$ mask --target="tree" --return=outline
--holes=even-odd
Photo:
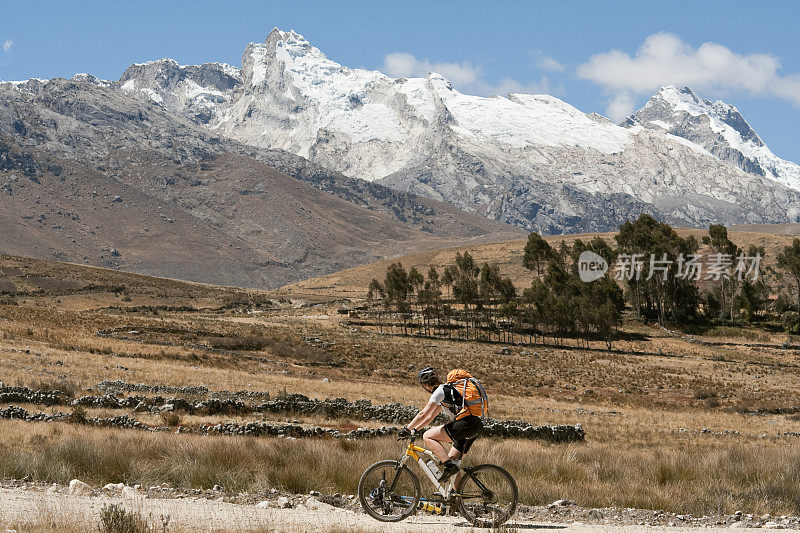
[[[376,306],[378,301],[379,301],[385,305],[386,298],[385,295],[385,288],[377,279],[373,278],[369,285],[367,296],[368,305],[371,307]],[[383,332],[382,312],[378,310],[378,324],[379,332]]]
[[[678,261],[680,256],[687,257],[696,252],[698,244],[696,239],[692,238],[683,239],[667,224],[659,222],[650,215],[643,214],[634,222],[627,221],[621,225],[619,233],[615,238],[619,247],[618,252],[631,256],[638,255],[643,263],[640,274],[627,281],[629,300],[637,315],[656,318],[660,324],[664,324],[668,317],[676,321],[685,321],[696,315],[699,297],[694,280],[679,276]]]
[[[704,316],[708,319],[713,319],[718,317],[721,313],[720,294],[720,289],[715,287],[704,292],[703,297],[703,310]]]
[[[727,228],[723,225],[717,224],[709,226],[708,235],[708,242],[713,249],[719,254],[733,258],[740,254],[741,250],[728,238]],[[726,314],[724,306],[729,305],[729,313],[731,320],[735,320],[735,303],[737,288],[737,281],[734,277],[723,276],[720,278],[721,298],[721,316],[723,320]],[[726,286],[727,288],[727,297],[726,294]]]
[[[727,229],[724,225],[718,224],[709,225],[708,233],[709,239],[709,244],[714,248],[722,251],[729,247],[732,244],[727,235]]]
[[[757,279],[748,281],[752,286],[752,294],[755,311],[766,314],[768,311],[772,289],[770,280],[776,278],[776,273],[772,265],[763,266],[763,261],[766,255],[765,246],[758,246],[751,244],[748,249],[747,255],[751,258],[759,257],[759,268],[757,272]]]
[[[777,266],[787,272],[794,281],[797,293],[797,301],[796,299],[797,310],[800,311],[800,238],[795,238],[791,246],[786,246],[782,252],[777,255]]]
[[[500,278],[499,266],[496,263],[491,265],[485,262],[481,268],[479,283],[479,292],[481,297],[482,303],[485,307],[489,307],[493,305],[497,298],[498,294],[498,282]]]
[[[469,252],[464,252],[464,254],[457,253],[455,259],[455,268],[453,272],[453,296],[456,302],[464,306],[464,312],[466,317],[468,329],[472,324],[472,316],[471,312],[473,308],[477,303],[479,296],[478,277],[480,270]]]
[[[566,291],[570,277],[563,260],[560,255],[558,256],[554,256],[548,263],[544,279],[545,284],[557,295],[563,295]],[[569,248],[567,245],[567,255]]]
[[[369,304],[374,305],[377,300],[384,300],[385,296],[385,290],[383,286],[377,279],[373,278],[369,285],[368,289],[367,298]]]
[[[595,315],[594,320],[598,333],[602,339],[606,342],[607,348],[610,352],[613,346],[613,333],[620,319],[620,315],[611,302],[607,302],[595,310]]]
[[[420,306],[425,323],[426,335],[429,330],[429,325],[432,319],[436,319],[440,326],[442,314],[442,306],[441,291],[438,273],[434,267],[430,266],[428,272],[427,278],[419,295]]]
[[[423,305],[422,301],[424,297],[422,293],[423,291],[425,280],[415,266],[412,266],[408,273],[408,280],[412,288],[414,297],[412,300],[412,312],[415,316],[418,312],[413,309],[413,302],[415,302],[421,311]]]
[[[606,240],[601,237],[597,236],[587,243],[585,243],[580,239],[576,239],[573,244],[570,250],[568,247],[568,254],[571,260],[571,272],[577,275],[578,271],[580,255],[585,251],[591,251],[606,260],[609,265],[613,264],[617,256],[616,251],[612,249]]]
[[[480,305],[485,314],[487,324],[493,329],[498,325],[500,314],[500,308],[504,307],[504,318],[506,318],[511,309],[510,305],[516,296],[516,289],[511,280],[502,276],[499,267],[496,263],[490,264],[484,263],[481,269],[479,283]]]
[[[786,311],[782,316],[782,322],[785,328],[788,333],[793,334],[800,332],[800,313],[793,311]]]
[[[751,323],[757,311],[762,307],[761,294],[759,290],[759,286],[755,283],[747,279],[743,279],[741,289],[736,299],[736,307],[743,311],[746,322]]]
[[[428,281],[439,284],[439,276],[438,272],[435,267],[431,265],[428,270],[427,277]]]
[[[539,327],[548,322],[547,309],[547,300],[550,296],[550,292],[548,286],[540,279],[538,278],[533,280],[530,287],[525,289],[522,294],[522,301],[524,305],[521,310],[521,320],[535,331],[540,331]]]
[[[413,291],[413,286],[405,269],[401,263],[392,263],[387,269],[386,277],[384,282],[385,298],[388,307],[392,308],[403,318],[403,333],[406,332],[408,314],[411,310],[410,305],[410,296]]]
[[[523,262],[523,266],[530,270],[536,270],[537,276],[541,276],[541,268],[547,261],[552,254],[552,250],[549,244],[536,232],[532,232],[529,236],[524,249]]]
[[[569,258],[582,250],[591,249],[609,260],[613,260],[614,252],[603,239],[594,239],[587,244],[578,240],[572,248],[562,242],[559,252],[549,255],[542,277],[535,278],[519,297],[512,280],[502,275],[497,264],[484,263],[479,267],[469,252],[457,253],[452,264],[448,265],[441,276],[434,267],[429,267],[426,278],[414,267],[407,272],[400,263],[393,263],[387,268],[385,282],[374,280],[369,284],[368,299],[371,304],[379,298],[403,320],[403,331],[406,332],[409,310],[416,305],[423,320],[423,335],[430,335],[430,324],[435,318],[441,326],[441,319],[458,315],[464,324],[467,337],[474,338],[484,329],[497,332],[498,341],[513,340],[515,333],[529,334],[529,340],[534,334],[551,335],[560,344],[567,335],[581,335],[575,342],[588,344],[591,337],[597,335],[611,347],[614,329],[619,322],[624,304],[623,294],[619,286],[607,275],[591,283],[583,283],[575,270],[567,266]],[[451,287],[454,300],[461,307],[454,309],[442,300],[442,284]]]
[[[411,284],[414,289],[417,290],[424,284],[424,278],[416,268],[416,267],[412,266],[408,273],[408,280]]]
[[[587,249],[603,257],[609,264],[613,264],[617,256],[617,252],[612,248],[606,240],[596,235],[587,245]]]
[[[454,265],[448,265],[445,269],[441,277],[441,284],[447,288],[447,299],[449,300],[451,297],[451,289],[455,279],[457,275],[457,267]]]

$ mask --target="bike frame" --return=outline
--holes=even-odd
[[[432,459],[438,462],[438,458],[428,449],[414,445],[413,440],[410,440],[404,454],[399,461],[398,471],[411,459],[415,460],[428,478],[438,490],[443,498],[447,498],[454,486],[456,479],[459,476],[454,475],[449,478],[443,486],[426,464],[426,458]],[[396,475],[391,485],[389,490],[393,490],[398,476]]]
[[[450,514],[455,507],[474,524],[504,524],[512,515],[517,503],[518,489],[510,474],[498,466],[486,464],[461,469],[457,475],[451,476],[442,484],[427,465],[427,460],[437,460],[435,454],[429,450],[414,444],[416,436],[412,435],[403,453],[397,461],[381,461],[372,465],[362,476],[359,486],[359,495],[362,505],[369,514],[381,521],[400,521],[421,509],[438,514]],[[513,492],[512,499],[499,497],[479,479],[478,472],[484,469],[500,472],[509,482],[509,486]],[[389,471],[382,470],[380,484],[370,492],[369,499],[380,498],[373,504],[382,506],[383,511],[377,510],[367,501],[363,483],[366,475],[379,467],[385,467],[387,462],[394,464]],[[418,475],[409,469],[408,465],[412,460],[416,462],[436,489],[431,497],[421,497]],[[413,495],[393,494],[404,469],[407,469],[415,486]],[[384,519],[377,515],[392,512],[395,504],[405,505],[404,509],[399,517]],[[457,490],[453,489],[466,480],[474,484],[475,488]],[[489,519],[478,517],[478,514],[489,515]],[[433,502],[433,507],[428,503],[419,506],[419,502]],[[507,499],[510,507],[507,511],[504,506]],[[392,477],[391,469],[395,472]],[[373,496],[376,490],[380,491]]]

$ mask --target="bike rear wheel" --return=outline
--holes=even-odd
[[[375,463],[362,474],[358,486],[358,492],[360,503],[367,514],[380,521],[389,522],[395,522],[403,520],[415,512],[420,496],[420,489],[418,477],[407,467],[394,460],[386,460]]]
[[[459,496],[459,509],[463,517],[478,527],[498,527],[510,519],[516,509],[518,497],[518,490],[515,480],[507,471],[497,465],[483,464],[466,470],[456,489]]]

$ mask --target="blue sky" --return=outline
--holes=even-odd
[[[131,62],[171,57],[183,64],[220,61],[238,65],[247,42],[264,40],[270,28],[295,29],[334,60],[345,65],[411,73],[432,67],[451,77],[461,91],[487,94],[512,90],[550,92],[582,110],[620,116],[643,103],[659,83],[689,84],[702,96],[734,103],[777,155],[800,163],[800,38],[796,27],[800,16],[800,2],[789,1],[555,2],[314,2],[150,2],[31,2],[4,2],[0,24],[0,79],[70,77],[77,72],[88,72],[107,79],[117,79]]]

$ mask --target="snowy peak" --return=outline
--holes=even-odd
[[[274,28],[268,35],[264,43],[250,43],[246,48],[242,57],[243,79],[245,84],[254,87],[260,87],[271,78],[279,74],[282,70],[288,73],[304,74],[313,81],[320,81],[318,76],[348,70],[337,63],[330,60],[317,48],[313,46],[301,35],[292,30],[287,32]]]
[[[83,73],[78,73],[73,76],[72,80],[75,81],[89,83],[101,87],[106,87],[110,86],[112,82],[105,80],[99,78],[91,74]]]
[[[460,93],[444,76],[431,72],[426,77],[392,78],[379,71],[346,67],[332,60],[300,34],[274,28],[261,43],[248,43],[241,58],[241,69],[218,63],[182,66],[170,59],[132,65],[112,87],[138,98],[149,99],[228,138],[258,148],[284,150],[350,176],[437,198],[465,210],[546,233],[605,230],[645,210],[682,224],[800,221],[800,167],[774,156],[734,106],[705,100],[688,88],[664,87],[622,126],[598,115],[584,113],[554,96],[529,94],[485,97]]]
[[[144,87],[169,89],[182,82],[191,81],[201,86],[218,91],[227,91],[232,89],[240,82],[240,70],[227,64],[214,62],[200,65],[179,65],[175,60],[168,58],[142,63],[134,63],[125,71],[118,81],[123,85],[129,81],[134,80],[137,85]]]
[[[220,105],[228,101],[233,89],[241,83],[240,69],[224,63],[207,63],[200,65],[180,65],[173,59],[165,58],[160,60],[132,64],[115,84],[121,91],[134,96],[146,98],[164,106],[171,110],[188,116],[197,123],[208,124],[217,117]]]
[[[719,100],[714,102],[700,97],[688,87],[679,89],[674,86],[666,86],[661,89],[638,111],[626,121],[625,126],[639,125],[649,129],[660,130],[690,141],[706,149],[720,159],[734,164],[746,172],[775,180],[793,189],[800,190],[800,165],[781,159],[773,154],[735,106]]]
[[[291,51],[291,55],[295,57],[299,57],[307,55],[313,56],[320,60],[327,60],[326,56],[301,35],[292,30],[288,31],[282,31],[276,27],[271,30],[265,41],[267,48],[274,51],[278,48],[284,48]]]
[[[0,86],[9,87],[17,91],[24,92],[22,93],[36,94],[40,92],[42,87],[50,80],[38,78],[29,78],[31,79],[16,81],[6,81],[0,80]]]
[[[674,86],[664,86],[646,105],[658,106],[661,101],[671,108],[674,113],[687,113],[693,116],[707,115],[731,127],[740,137],[743,141],[752,143],[758,146],[764,146],[763,142],[757,134],[740,113],[736,107],[719,100],[712,102],[701,98],[688,87],[679,89]]]

